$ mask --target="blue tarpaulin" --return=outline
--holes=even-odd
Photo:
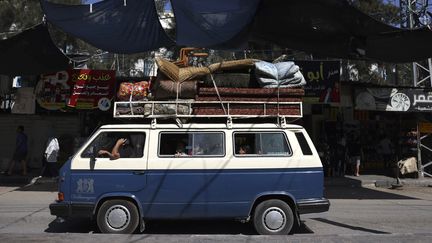
[[[172,0],[171,3],[175,14],[176,26],[176,41],[177,45],[205,47],[223,47],[232,48],[243,44],[247,44],[248,35],[246,31],[252,22],[259,4],[260,0]]]
[[[48,21],[57,26],[67,33],[77,37],[101,49],[117,53],[136,53],[156,49],[160,47],[174,45],[174,42],[167,36],[158,19],[158,15],[156,11],[154,0],[128,0],[126,5],[124,1],[118,0],[107,0],[89,5],[67,5],[51,3],[45,0],[41,0],[42,7]]]
[[[72,35],[80,38],[101,49],[117,53],[136,53],[174,45],[220,49],[243,49],[250,42],[273,43],[282,47],[304,51],[319,56],[352,59],[368,59],[391,62],[408,62],[424,59],[432,55],[432,31],[425,29],[407,30],[385,24],[360,11],[347,0],[171,0],[176,24],[176,32],[175,41],[170,39],[165,33],[159,21],[155,6],[154,0],[107,0],[90,5],[63,5],[50,3],[45,0],[41,1],[47,20]],[[406,46],[416,46],[417,48],[400,48]]]

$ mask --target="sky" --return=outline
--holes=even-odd
[[[85,0],[82,2],[89,4],[89,3],[93,3],[101,1],[102,0]]]

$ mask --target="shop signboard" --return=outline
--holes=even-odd
[[[110,109],[112,100],[114,94],[115,80],[115,70],[100,70],[78,69],[61,71],[55,73],[43,75],[38,83],[36,91],[38,104],[42,107],[49,110],[56,110],[64,108],[67,106],[76,108],[77,109],[99,109],[103,111],[106,111]]]
[[[432,133],[432,123],[426,122],[420,122],[419,125],[419,129],[420,133],[428,133],[428,134]]]
[[[304,88],[305,92],[304,101],[306,103],[340,103],[340,61],[295,61],[296,65],[298,65],[306,81],[306,84]]]
[[[355,109],[360,110],[392,111],[411,112],[432,112],[432,92],[421,89],[409,89],[387,88],[357,88],[355,91]]]

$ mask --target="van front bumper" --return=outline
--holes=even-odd
[[[53,203],[49,205],[51,215],[54,215],[59,217],[70,218],[82,218],[86,217],[90,218],[93,216],[94,206],[93,204],[78,204],[58,203]]]
[[[319,213],[325,212],[329,210],[330,204],[329,200],[325,198],[320,198],[318,199],[311,199],[301,200],[297,201],[297,205],[299,213],[300,214]]]

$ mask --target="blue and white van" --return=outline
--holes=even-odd
[[[127,124],[102,126],[62,168],[60,174],[58,200],[50,205],[51,214],[64,218],[77,217],[86,217],[96,219],[100,232],[111,233],[131,233],[138,229],[144,230],[146,220],[159,219],[234,219],[244,222],[251,221],[259,234],[288,234],[295,224],[299,224],[301,214],[326,212],[329,208],[329,201],[323,197],[323,169],[317,152],[305,129],[298,125],[258,124],[208,124],[198,123],[179,126],[174,124]],[[99,155],[101,150],[109,151],[119,138],[123,138],[124,144],[119,158],[103,157]]]

